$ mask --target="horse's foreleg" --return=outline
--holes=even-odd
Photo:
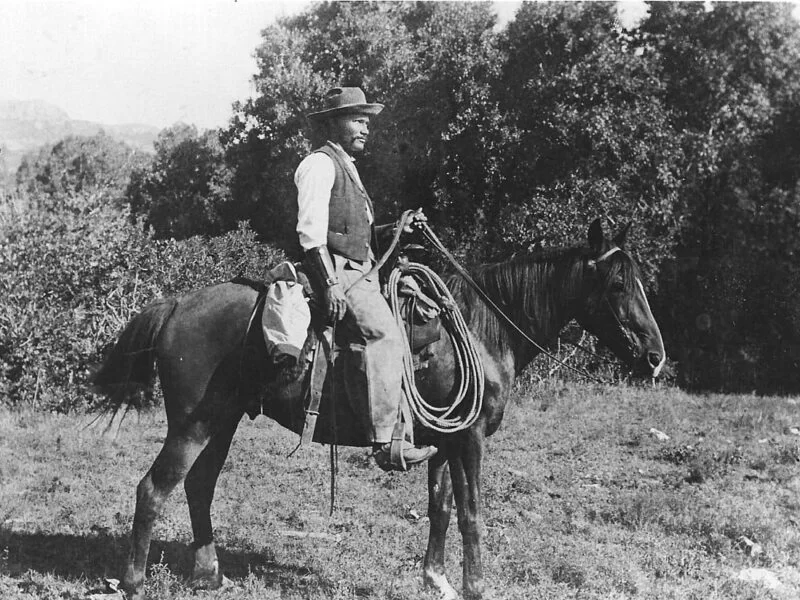
[[[194,462],[205,446],[209,438],[207,424],[193,423],[177,430],[170,428],[161,451],[148,472],[137,487],[137,498],[132,533],[131,548],[123,581],[123,586],[130,599],[135,600],[143,597],[143,583],[154,523],[171,491],[186,475]]]
[[[484,436],[480,421],[475,426],[459,435],[458,441],[454,440],[453,449],[449,452],[450,468],[458,514],[458,523],[463,543],[463,588],[465,597],[471,600],[485,598],[487,592],[484,585],[481,552],[481,539],[483,531],[480,481]]]
[[[193,530],[195,558],[191,584],[197,589],[216,589],[222,585],[223,578],[219,568],[219,564],[213,539],[213,530],[211,521],[210,510],[218,477],[229,451],[232,439],[241,418],[241,413],[225,416],[221,424],[215,428],[209,443],[199,456],[186,477],[184,484]]]
[[[425,583],[439,591],[441,600],[453,600],[457,599],[457,594],[448,581],[446,577],[444,560],[446,535],[450,519],[453,496],[452,486],[449,475],[445,445],[443,441],[439,448],[439,452],[428,463],[428,490],[429,496],[428,513],[430,524],[429,540],[424,562],[423,575]]]

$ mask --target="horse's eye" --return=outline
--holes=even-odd
[[[624,285],[622,281],[614,281],[611,286],[611,290],[614,292],[620,292],[624,291]]]

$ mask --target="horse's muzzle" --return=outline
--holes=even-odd
[[[656,379],[659,376],[665,362],[665,354],[663,350],[653,349],[644,349],[636,363],[633,370],[633,374],[639,377]]]

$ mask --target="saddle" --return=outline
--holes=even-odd
[[[345,389],[338,348],[347,345],[347,340],[332,339],[331,331],[324,322],[321,304],[317,299],[301,264],[282,264],[270,271],[258,285],[259,297],[251,321],[250,331],[264,330],[263,341],[275,370],[261,392],[258,405],[246,407],[250,417],[265,414],[301,436],[301,444],[311,441],[352,446],[367,446],[366,436],[360,427],[361,420],[343,394],[337,392]],[[429,346],[440,339],[442,334],[438,306],[425,292],[422,282],[412,275],[403,275],[398,286],[399,310],[406,332],[416,371],[424,369],[431,354]],[[297,290],[301,289],[309,310],[308,322],[305,335],[299,332],[296,321],[303,318],[298,307],[283,307],[289,323],[275,327],[274,299],[276,286],[288,279],[290,288],[294,284]],[[294,341],[287,340],[286,331],[294,328]],[[296,293],[293,302],[298,302]],[[406,420],[411,418],[407,411]]]

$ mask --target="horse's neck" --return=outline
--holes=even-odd
[[[526,332],[539,346],[546,346],[555,340],[563,328],[573,316],[571,299],[575,294],[571,277],[565,276],[565,267],[548,262],[537,263],[539,278],[529,283],[537,300],[528,316],[529,328]],[[518,334],[515,349],[516,372],[519,372],[541,353],[540,349],[534,346]]]
[[[478,283],[496,305],[514,324],[539,345],[544,346],[553,341],[573,315],[572,299],[576,296],[576,279],[574,270],[578,264],[563,258],[559,261],[545,260],[509,264],[507,276],[501,278],[486,271]],[[507,358],[513,358],[515,370],[517,374],[541,352],[483,300],[473,293],[469,301],[470,328],[491,350]]]

